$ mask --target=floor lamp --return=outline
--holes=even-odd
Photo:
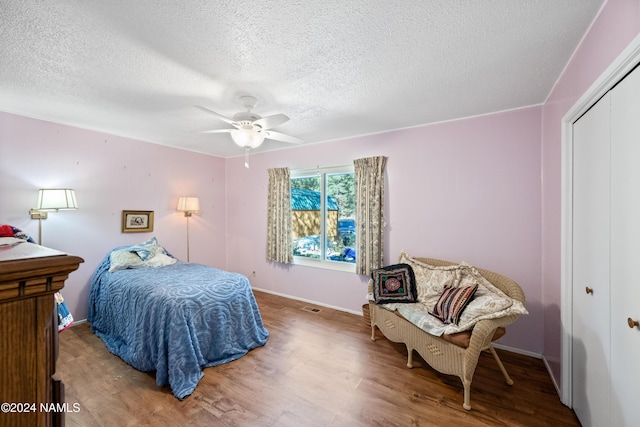
[[[184,213],[185,218],[186,216],[187,228],[187,262],[190,262],[190,255],[189,250],[190,246],[189,239],[189,220],[192,214],[199,212],[200,208],[199,197],[179,197],[177,210]]]
[[[71,210],[79,209],[77,203],[74,190],[70,189],[40,189],[38,195],[37,207],[30,210],[31,219],[39,219],[38,230],[38,244],[42,246],[42,220],[48,218],[48,211]]]

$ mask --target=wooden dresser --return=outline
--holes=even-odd
[[[69,274],[77,269],[84,259],[30,243],[25,242],[12,245],[0,246],[0,406],[0,426],[49,426],[64,425],[64,392],[62,383],[53,378],[58,349],[57,312],[53,294],[62,289]]]

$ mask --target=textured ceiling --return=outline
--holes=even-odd
[[[230,127],[226,123],[194,107],[199,104],[228,117],[243,109],[238,97],[248,93],[259,100],[254,112],[262,116],[285,113],[291,119],[274,130],[315,143],[540,104],[544,101],[604,0],[300,0],[294,1],[198,0],[0,0],[0,110],[146,141],[224,157],[243,154],[227,134],[203,134],[199,131]],[[257,151],[290,147],[287,143],[267,140]]]

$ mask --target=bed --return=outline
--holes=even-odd
[[[199,264],[179,261],[166,252],[154,238],[139,245],[115,248],[106,255],[91,279],[88,316],[93,332],[103,340],[110,351],[135,368],[142,371],[155,371],[157,385],[163,386],[169,385],[175,397],[182,400],[193,392],[203,375],[202,369],[230,362],[265,344],[268,336],[248,280],[245,276]]]

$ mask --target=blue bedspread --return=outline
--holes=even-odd
[[[108,349],[133,367],[142,371],[156,371],[156,381],[159,386],[169,385],[177,398],[183,399],[192,393],[203,375],[202,368],[223,364],[242,357],[250,350],[265,344],[268,336],[248,280],[245,276],[203,265],[178,261],[174,264],[162,267],[130,269],[109,272],[109,256],[107,255],[93,276],[91,284],[88,319],[95,334],[102,338]]]

